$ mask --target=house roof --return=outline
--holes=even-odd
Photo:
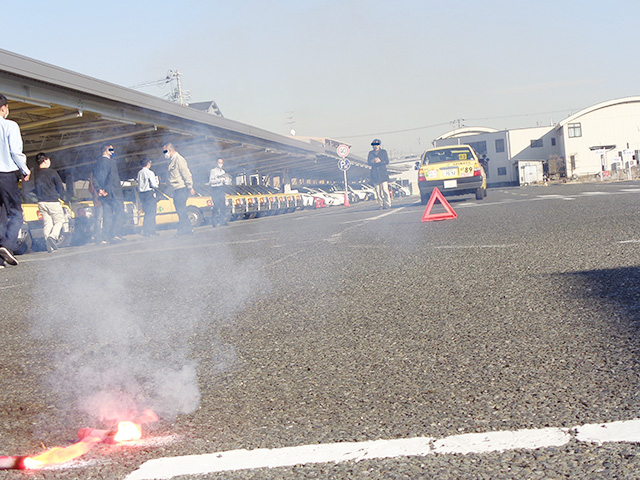
[[[640,103],[640,96],[631,96],[607,101],[588,107],[566,118],[560,122],[556,126],[556,130],[558,130],[568,123],[573,123],[579,118],[595,111],[610,107],[624,104],[635,103]]]
[[[486,127],[465,127],[463,128],[456,129],[442,135],[435,139],[435,141],[440,140],[478,134],[483,133],[494,133],[500,131],[494,128]]]

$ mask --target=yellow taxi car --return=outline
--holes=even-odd
[[[475,194],[476,199],[480,200],[486,197],[487,189],[486,174],[475,151],[468,145],[454,145],[430,149],[424,152],[419,163],[418,182],[422,204],[427,204],[432,192],[436,187],[445,195],[456,195]]]
[[[97,233],[100,232],[102,224],[102,218],[100,210],[96,208],[93,200],[76,200],[71,203],[75,221],[74,236],[73,244],[78,245],[82,245],[96,238]],[[122,233],[126,234],[134,232],[139,221],[139,210],[133,201],[123,201],[124,211],[122,229]]]
[[[186,210],[189,221],[192,227],[197,227],[203,225],[207,219],[210,221],[212,214],[212,201],[210,196],[202,195],[198,193],[194,196],[188,196],[186,204]],[[156,225],[160,226],[179,223],[179,218],[172,197],[162,192],[158,191],[158,199],[156,209]],[[142,227],[144,220],[144,213],[141,213],[139,226]]]
[[[28,234],[29,239],[21,242],[18,250],[24,249],[24,252],[20,251],[16,253],[26,253],[31,246],[31,244],[35,244],[42,248],[45,248],[45,242],[43,228],[43,218],[36,202],[22,202],[23,218],[28,227]],[[57,244],[59,248],[71,245],[74,227],[74,215],[71,208],[65,202],[61,201],[64,217],[64,221]]]

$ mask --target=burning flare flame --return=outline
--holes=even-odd
[[[156,422],[158,418],[156,414],[150,410],[145,410],[141,416],[135,421],[120,421],[116,430],[99,430],[91,428],[85,428],[78,431],[78,436],[80,440],[76,443],[67,447],[55,447],[38,455],[29,457],[23,457],[19,468],[30,469],[37,469],[49,465],[64,463],[81,456],[86,453],[99,443],[121,444],[120,443],[141,439],[142,431],[141,425],[145,423]]]

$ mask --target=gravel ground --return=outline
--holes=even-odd
[[[147,459],[218,451],[427,436],[440,438],[465,433],[577,425],[639,418],[640,298],[640,222],[636,215],[640,202],[636,182],[494,189],[485,200],[450,199],[459,219],[420,223],[424,206],[401,199],[389,213],[376,210],[373,202],[240,222],[222,230],[203,227],[191,238],[173,238],[170,231],[151,241],[133,235],[124,246],[68,248],[56,254],[37,253],[23,256],[21,266],[0,273],[0,298],[4,307],[0,390],[0,447],[5,454],[34,453],[46,446],[71,444],[78,428],[98,425],[97,408],[128,398],[137,406],[149,404],[161,413],[161,422],[148,427],[147,440],[134,447],[100,446],[72,464],[29,474],[31,478],[90,479],[123,478]],[[437,455],[213,474],[198,478],[435,478],[443,479],[572,478],[640,478],[639,444],[592,445],[574,441],[564,447],[475,455]],[[5,479],[23,477],[22,472],[4,472]]]

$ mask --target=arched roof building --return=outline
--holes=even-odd
[[[599,175],[603,171],[607,174],[634,165],[640,157],[640,96],[631,96],[598,103],[571,115],[555,125],[500,130],[484,127],[466,127],[445,133],[434,140],[434,145],[439,146],[461,143],[471,144],[480,155],[486,155],[490,160],[488,170],[490,185],[517,183],[521,180],[520,166],[524,162],[542,162],[551,173],[561,173],[571,177],[585,177]]]

